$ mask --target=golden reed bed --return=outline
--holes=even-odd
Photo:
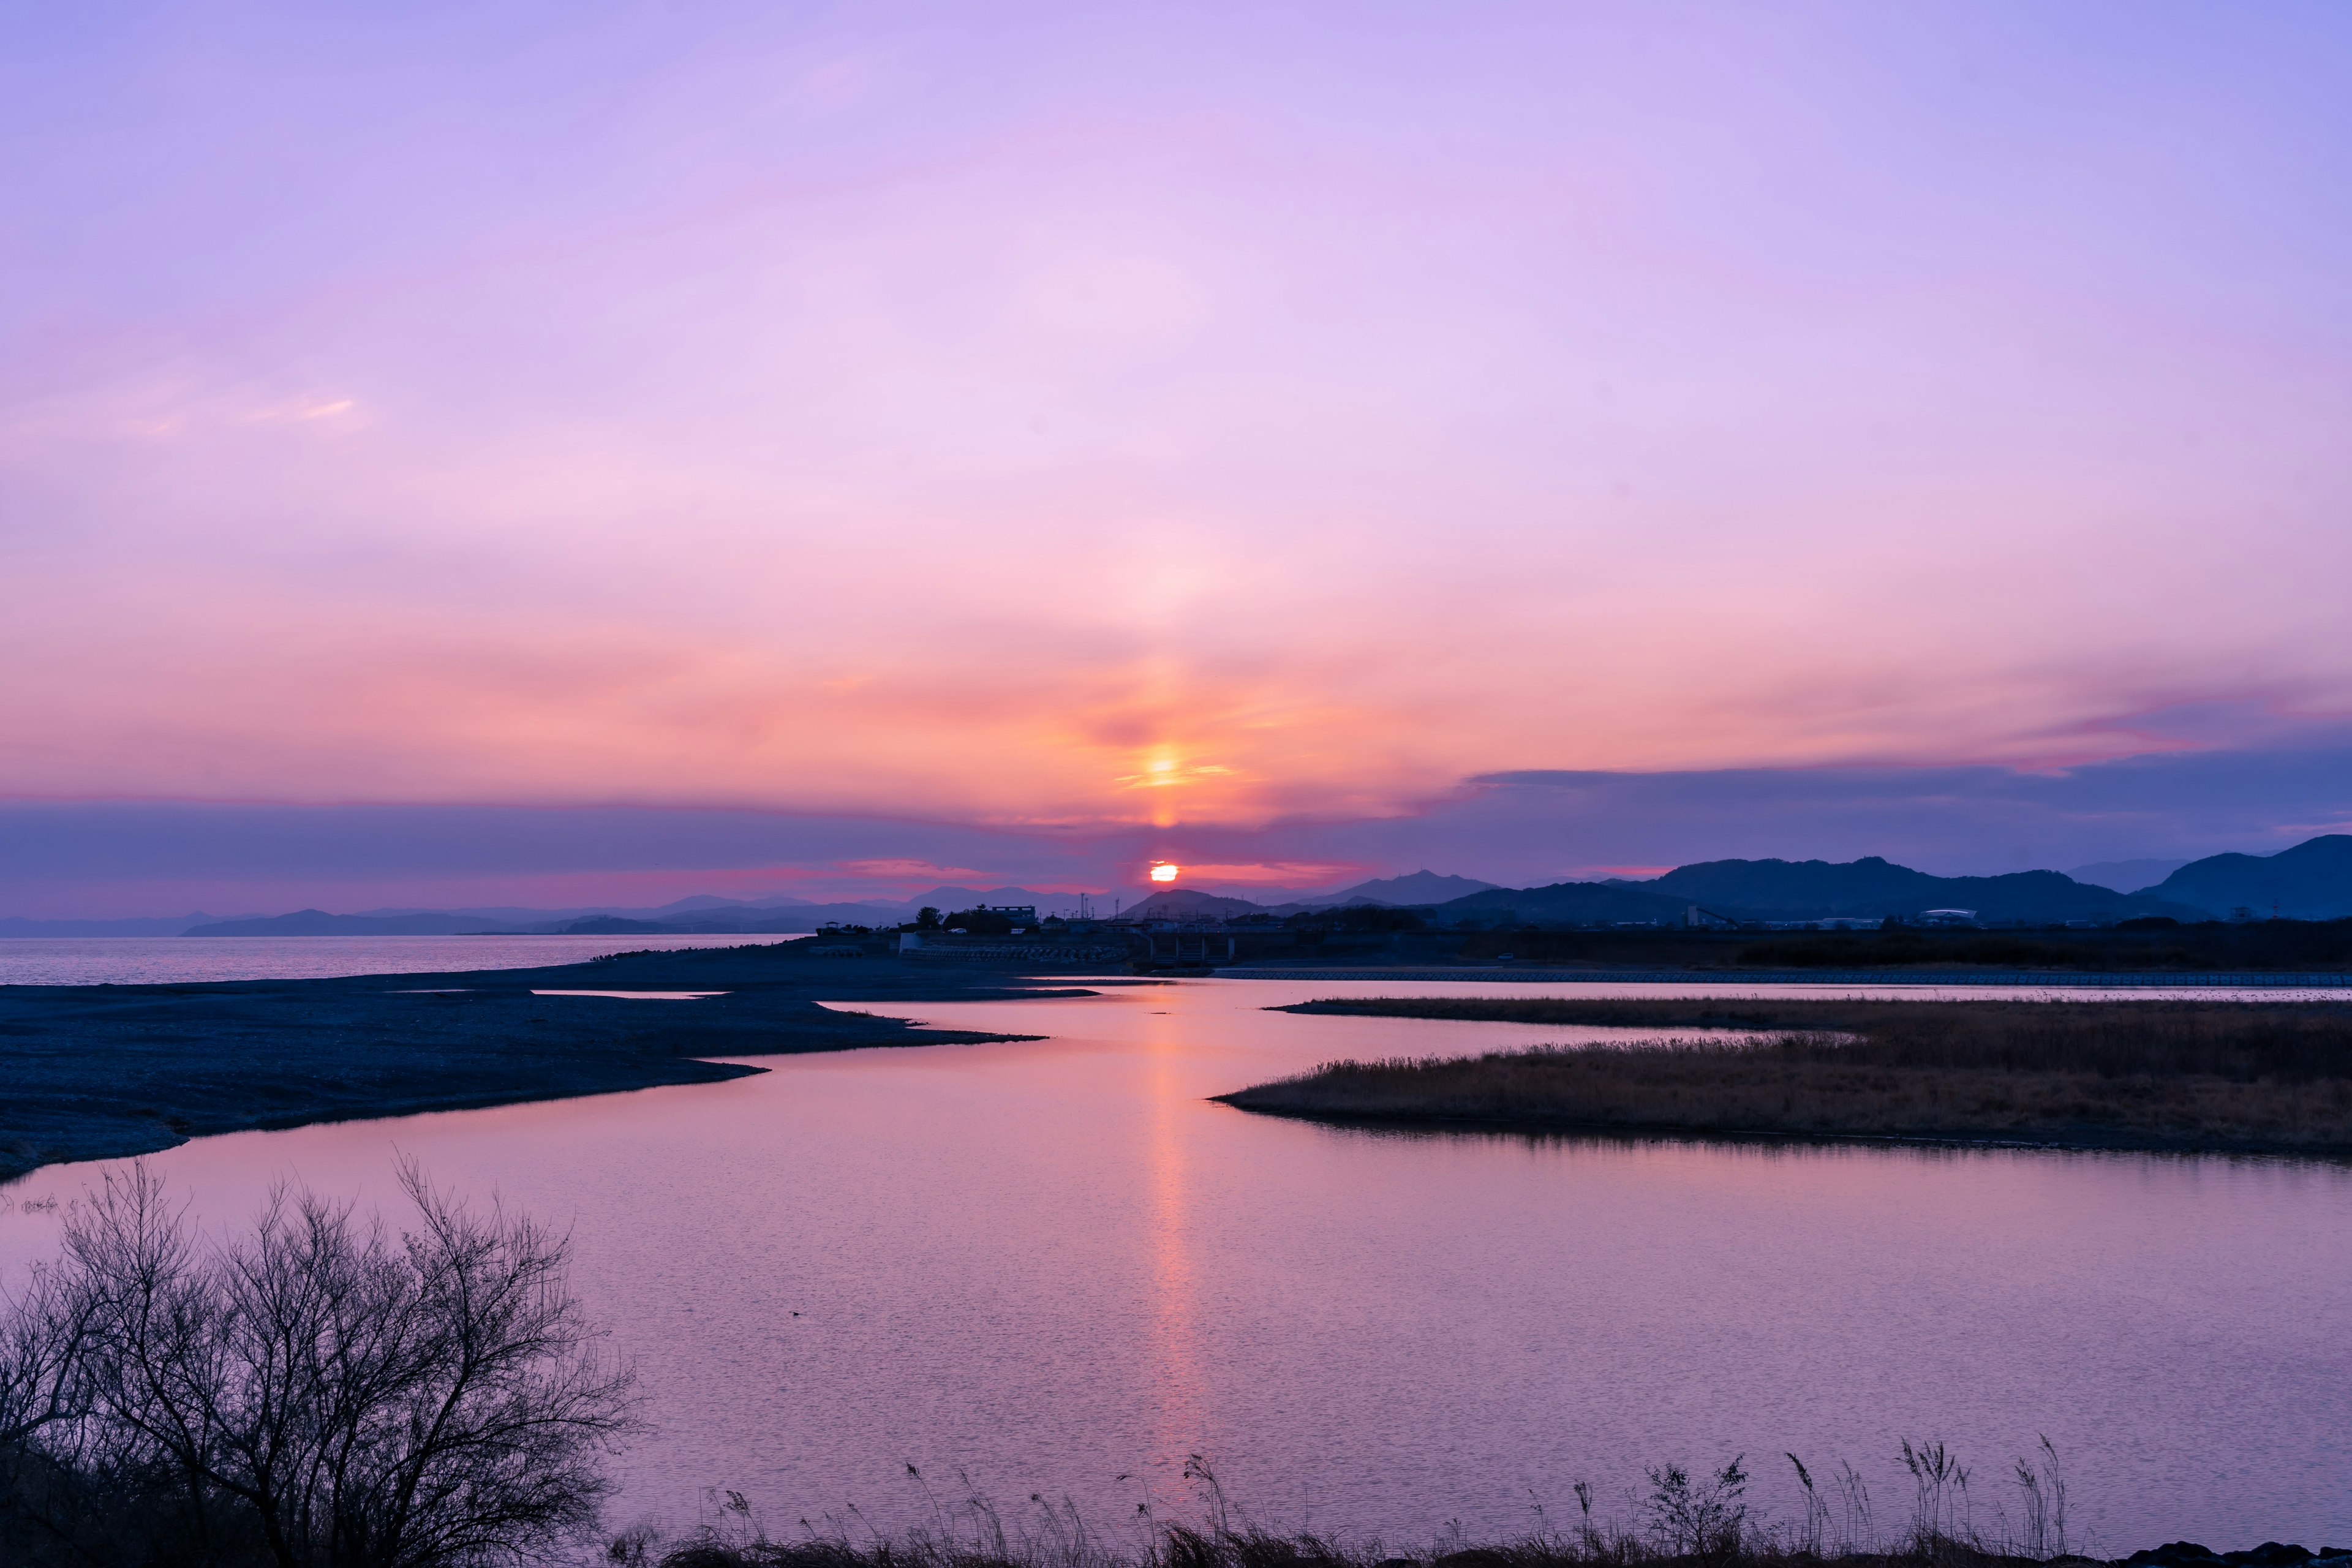
[[[1643,1047],[1562,1045],[1454,1058],[1330,1063],[1310,1073],[1217,1097],[1247,1110],[1331,1120],[1632,1132],[2034,1142],[2072,1146],[2352,1154],[2352,1005],[2172,1002],[1938,1002],[1375,998],[1301,1004],[1286,1011],[1617,1027],[1641,1031]],[[1694,1030],[1744,1030],[1744,1037],[1693,1037]]]

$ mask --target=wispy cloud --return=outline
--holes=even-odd
[[[2202,12],[2137,19],[2131,61],[2084,54],[2045,14],[1726,14],[1706,42],[1577,8],[1515,5],[1366,26],[1330,7],[1147,24],[1126,13],[920,6],[906,25],[724,3],[670,18],[656,49],[622,21],[544,10],[546,51],[446,46],[478,25],[462,7],[275,26],[268,8],[158,36],[97,22],[0,101],[13,211],[40,245],[9,249],[0,362],[0,793],[755,809],[1084,836],[1236,866],[1388,862],[1295,825],[1468,822],[1469,800],[1585,798],[1560,777],[1967,768],[2069,777],[2117,758],[2269,750],[2352,709],[2350,348],[2352,198],[2336,163],[2344,19],[2317,12],[2258,30]],[[2018,65],[2001,114],[1979,113],[1943,73],[1981,52]],[[1643,864],[1682,850],[1597,837],[1541,847],[1543,865]],[[952,866],[1026,863],[938,847]]]
[[[942,866],[919,859],[886,858],[882,858],[845,860],[840,863],[840,869],[858,878],[889,881],[923,880],[947,880],[986,878],[987,873],[968,867]]]
[[[300,423],[336,419],[352,413],[358,407],[354,399],[311,395],[301,397],[285,404],[252,410],[243,416],[247,422],[257,423],[292,422]]]

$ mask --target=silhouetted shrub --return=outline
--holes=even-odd
[[[69,1215],[64,1256],[9,1305],[0,1362],[0,1552],[16,1564],[79,1562],[299,1568],[450,1568],[550,1559],[589,1540],[609,1489],[602,1461],[634,1425],[630,1373],[609,1365],[566,1280],[567,1241],[530,1218],[475,1210],[436,1191],[412,1163],[400,1173],[417,1223],[401,1235],[304,1190],[276,1191],[250,1236],[207,1246],[143,1165],[113,1177]]]

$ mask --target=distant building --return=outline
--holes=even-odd
[[[1959,909],[1942,909],[1923,911],[1917,918],[1916,923],[1924,927],[1945,928],[1958,928],[1976,927],[1979,923],[1977,910]]]

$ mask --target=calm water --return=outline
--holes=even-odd
[[[1249,1117],[1203,1097],[1333,1058],[1456,1051],[1594,1032],[1265,1014],[1269,1003],[1405,986],[1212,981],[1124,989],[1094,999],[924,1005],[929,1022],[1051,1035],[1043,1042],[766,1058],[772,1073],[719,1085],[199,1141],[154,1162],[211,1216],[243,1217],[276,1175],[383,1199],[395,1148],[419,1153],[439,1180],[573,1220],[583,1287],[642,1368],[662,1431],[631,1456],[621,1513],[692,1524],[705,1487],[742,1490],[774,1528],[851,1503],[886,1523],[919,1513],[907,1461],[940,1479],[960,1467],[1003,1501],[1070,1494],[1100,1522],[1183,1501],[1183,1456],[1209,1453],[1234,1494],[1266,1521],[1419,1542],[1457,1518],[1472,1534],[1526,1527],[1535,1498],[1559,1518],[1582,1478],[1622,1516],[1643,1464],[1748,1456],[1765,1502],[1794,1510],[1782,1450],[1864,1470],[1888,1525],[1906,1517],[1897,1440],[1944,1439],[1975,1466],[1978,1523],[1993,1526],[2008,1461],[2046,1432],[2067,1460],[2079,1521],[2118,1552],[2186,1535],[2220,1546],[2352,1538],[2352,1170],[2319,1163],[2000,1152],[1790,1148],[1363,1132]],[[21,1259],[54,1244],[54,1215],[0,1214],[0,1258]],[[16,1196],[73,1195],[98,1167],[38,1172]]]
[[[160,984],[520,968],[577,963],[612,952],[730,945],[780,939],[733,935],[677,936],[352,936],[173,938],[0,938],[0,984],[60,985]]]

